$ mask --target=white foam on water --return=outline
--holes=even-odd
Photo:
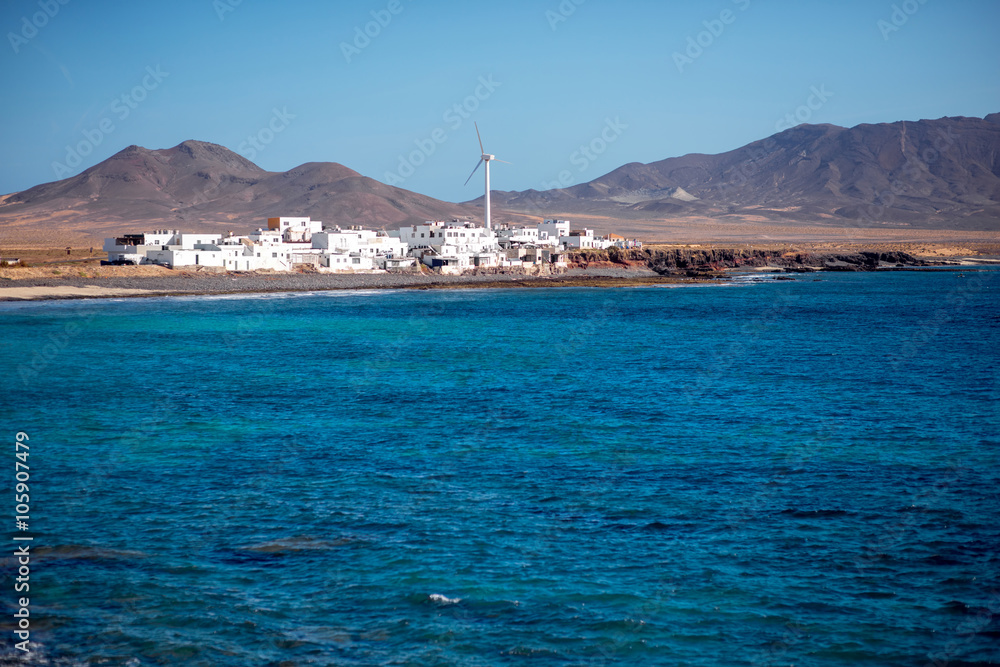
[[[333,289],[331,290],[317,290],[262,292],[237,292],[231,293],[162,295],[176,301],[225,301],[248,300],[283,300],[307,297],[318,297],[341,298],[356,296],[371,296],[402,291],[394,289]]]

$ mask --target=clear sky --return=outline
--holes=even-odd
[[[478,121],[487,150],[510,163],[493,167],[494,189],[517,190],[586,182],[631,161],[649,162],[693,152],[716,153],[737,148],[799,121],[845,125],[952,116],[981,116],[1000,111],[1000,3],[995,0],[716,0],[704,2],[573,0],[474,2],[419,0],[326,1],[188,0],[161,2],[114,0],[6,0],[0,10],[0,84],[2,92],[0,192],[9,193],[80,172],[131,144],[166,149],[190,138],[221,144],[276,172],[310,161],[336,161],[371,177],[445,200],[462,202],[482,194],[480,176],[463,186],[480,153],[472,121]]]

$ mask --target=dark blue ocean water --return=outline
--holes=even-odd
[[[0,305],[8,486],[14,483],[13,435],[22,430],[31,436],[31,615],[35,664],[168,665],[982,665],[1000,662],[1000,271],[977,273],[824,274],[819,278],[677,288],[353,292],[224,298],[169,298]],[[14,608],[13,559],[4,559],[3,601],[7,618]],[[15,654],[6,622],[3,655]]]

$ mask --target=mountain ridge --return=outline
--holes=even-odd
[[[655,215],[719,219],[761,219],[773,222],[802,222],[865,227],[878,225],[987,230],[1000,229],[1000,112],[983,118],[959,117],[843,127],[829,124],[800,125],[725,153],[715,154],[694,153],[649,163],[630,162],[591,181],[557,190],[498,192],[492,197],[497,206],[520,212],[557,208],[567,215],[582,214],[629,218]]]
[[[981,118],[957,117],[841,127],[833,124],[800,125],[721,154],[693,153],[648,163],[629,162],[589,182],[554,190],[492,191],[496,221],[579,216],[587,225],[621,233],[640,227],[649,234],[675,223],[699,229],[710,223],[745,225],[751,235],[755,225],[784,225],[876,229],[888,227],[918,230],[1000,231],[1000,112]],[[335,162],[308,162],[284,172],[270,172],[221,145],[189,139],[171,148],[153,150],[133,145],[74,176],[0,197],[0,242],[10,245],[10,239],[101,238],[130,230],[163,227],[203,231],[258,228],[267,217],[285,215],[309,216],[329,224],[392,228],[429,219],[481,219],[483,197],[464,203],[446,202],[382,183]]]
[[[337,162],[308,162],[284,172],[269,172],[223,146],[189,139],[169,149],[147,149],[133,144],[77,175],[0,197],[0,219],[7,236],[60,231],[97,238],[133,228],[181,227],[196,232],[260,227],[268,217],[284,215],[309,216],[331,224],[362,224],[375,227],[395,226],[431,219],[476,217],[476,207],[446,202],[391,186],[367,177]]]

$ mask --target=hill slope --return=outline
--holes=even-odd
[[[444,219],[479,215],[475,207],[448,203],[378,182],[337,163],[308,163],[286,172],[268,172],[221,145],[187,140],[171,149],[151,150],[133,145],[75,176],[10,195],[0,200],[0,222],[3,226],[4,239],[65,237],[68,243],[86,236],[93,240],[129,230],[177,227],[192,231],[211,231],[253,229],[263,225],[267,217],[283,215],[310,216],[330,224],[380,226],[392,226],[430,219]]]
[[[929,229],[1000,230],[1000,113],[982,119],[959,117],[843,128],[831,125],[802,125],[729,152],[716,155],[691,154],[648,164],[629,163],[591,182],[559,190],[496,193],[496,204],[517,211],[545,210],[624,218],[689,217],[754,221],[816,223],[860,227],[899,226]]]

